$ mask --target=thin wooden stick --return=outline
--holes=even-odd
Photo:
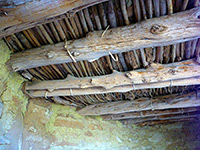
[[[126,8],[126,4],[125,0],[120,0],[120,1],[122,12],[126,26],[127,25],[131,24],[130,23],[128,17],[128,16]]]

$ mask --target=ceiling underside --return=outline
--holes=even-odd
[[[132,0],[116,0],[102,3],[86,8],[77,12],[71,16],[66,15],[64,18],[40,25],[34,27],[8,36],[4,38],[11,51],[15,53],[29,49],[43,46],[49,44],[58,43],[65,40],[73,40],[85,37],[87,33],[97,30],[105,30],[108,25],[112,28],[124,26],[148,19],[187,10],[196,7],[197,3],[195,0],[174,0],[172,3],[172,7],[169,7],[167,0],[142,0],[138,1]],[[148,65],[154,62],[156,63],[165,64],[188,60],[197,56],[197,48],[198,39],[176,44],[176,49],[174,50],[173,45],[170,45],[162,47],[154,47],[144,48],[144,54],[140,49],[106,56],[92,62],[84,61],[65,63],[38,67],[20,71],[21,75],[25,76],[28,71],[33,77],[31,80],[52,80],[65,79],[69,74],[78,78],[82,77],[99,76],[110,74],[115,70],[122,72],[134,70],[142,68],[148,68]],[[194,91],[198,91],[199,87],[198,85],[192,85],[188,86],[176,86],[161,88],[157,88],[138,90],[134,90],[123,93],[111,93],[95,94],[75,96],[60,96],[61,99],[57,100],[53,97],[46,96],[49,100],[82,108],[89,105],[110,102],[127,100],[132,101],[142,98],[148,98],[153,99],[156,97],[165,95],[178,94],[182,95]],[[156,118],[151,109],[141,112],[152,115],[147,116],[143,115],[134,115],[138,116],[134,123],[160,123],[164,122],[190,120],[198,119],[198,109],[188,107],[190,110],[180,109],[165,109],[162,111],[154,112],[158,114]],[[123,118],[123,113],[119,119],[130,119],[128,118]],[[110,117],[105,116],[109,120],[116,116]],[[159,50],[163,48],[163,52]],[[167,110],[169,112],[163,112]],[[115,60],[117,57],[118,61]]]

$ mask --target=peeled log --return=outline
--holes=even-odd
[[[200,65],[193,60],[188,60],[186,61],[180,62],[162,65],[160,64],[152,64],[146,69],[140,69],[132,71],[126,72],[118,72],[116,71],[109,75],[99,76],[81,78],[77,78],[72,76],[68,76],[65,80],[59,80],[39,81],[31,82],[27,84],[26,83],[25,89],[28,90],[46,90],[51,91],[61,89],[77,89],[101,87],[105,89],[110,89],[114,87],[120,86],[137,84],[154,83],[158,82],[167,81],[173,82],[175,80],[180,79],[184,79],[194,77],[196,77],[200,75]]]
[[[184,122],[185,124],[186,120],[188,122],[198,122],[200,119],[200,117],[199,116],[195,117],[189,116],[190,117],[175,119],[171,119],[173,118],[162,120],[158,120],[148,121],[140,123],[137,123],[137,126],[144,126],[148,125],[153,126],[151,125],[165,124],[165,125],[167,124],[171,124],[177,122]],[[130,121],[132,120],[128,120],[126,121],[121,121],[125,124],[132,123],[134,123]]]
[[[158,116],[167,115],[181,114],[185,113],[194,112],[199,110],[200,109],[195,107],[193,108],[184,108],[174,109],[158,110],[152,110],[137,112],[131,112],[118,114],[114,114],[110,115],[111,114],[105,115],[104,115],[101,117],[105,120],[116,120],[133,119],[149,117],[154,117]]]
[[[54,0],[56,1],[48,0],[36,0],[38,1],[33,0],[29,1],[26,3],[21,5],[15,6],[12,7],[14,8],[5,9],[7,8],[0,9],[2,12],[1,11],[0,22],[0,38],[19,32],[34,27],[39,24],[43,24],[46,22],[50,22],[57,19],[62,18],[66,18],[65,12],[66,13],[72,14],[76,11],[105,1],[107,0]],[[4,12],[7,14],[3,15],[3,13]]]
[[[164,46],[181,42],[192,40],[200,37],[200,27],[199,25],[200,21],[198,17],[200,13],[200,8],[198,7],[193,9],[168,16],[164,16],[156,18],[150,19],[128,26],[115,28],[107,30],[103,37],[101,36],[103,31],[96,31],[91,33],[86,37],[81,39],[68,41],[67,48],[71,53],[76,61],[80,61],[84,60],[93,61],[103,56],[109,55],[109,51],[113,54],[124,52],[141,48],[153,47],[158,46]],[[54,64],[58,64],[63,63],[72,62],[71,56],[70,58],[67,52],[64,48],[64,44],[62,41],[61,43],[48,45],[13,54],[8,64],[9,64],[13,71],[23,70],[40,66],[44,66]]]
[[[160,96],[152,99],[143,98],[131,101],[122,101],[106,103],[90,105],[78,111],[81,115],[97,115],[116,114],[130,112],[144,111],[149,110],[158,110],[171,109],[180,108],[195,107],[199,107],[200,105],[200,98],[198,97],[196,97],[196,93],[194,92],[190,92],[192,93],[184,94],[180,94],[182,95],[176,94],[164,96]]]
[[[119,86],[111,88],[112,89],[106,89],[101,87],[85,88],[78,88],[70,89],[72,88],[66,89],[60,89],[56,90],[52,89],[38,90],[30,90],[25,93],[28,94],[32,97],[36,97],[55,96],[71,96],[82,95],[95,94],[99,94],[117,92],[127,92],[133,90],[142,89],[159,88],[175,86],[182,86],[195,85],[199,85],[200,83],[200,78],[199,76],[197,77],[189,78],[176,80],[170,81],[164,81],[153,83],[136,84]]]
[[[130,120],[125,121],[123,122],[130,123],[138,124],[147,123],[148,125],[148,122],[161,121],[166,121],[166,120],[170,122],[171,121],[179,121],[187,119],[196,118],[196,120],[199,120],[200,119],[200,115],[199,112],[191,112],[193,113],[189,113],[174,115],[167,115],[152,117],[143,118]]]

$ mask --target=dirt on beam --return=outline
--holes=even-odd
[[[13,54],[8,64],[12,69],[13,71],[17,71],[36,67],[41,66],[71,62],[76,61],[83,61],[81,60],[93,61],[103,56],[124,52],[132,50],[145,48],[149,47],[164,46],[181,42],[183,42],[199,38],[200,36],[200,27],[199,25],[200,21],[198,17],[200,13],[200,8],[198,7],[193,9],[186,11],[170,15],[146,20],[132,25],[110,29],[109,28],[106,32],[102,31],[97,31],[90,33],[84,38],[76,40],[69,41],[66,43],[62,42],[57,44],[53,44],[44,46]]]

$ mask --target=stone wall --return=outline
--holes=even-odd
[[[9,72],[5,64],[8,59],[9,59],[10,55],[10,51],[4,41],[0,40],[0,105],[0,149],[6,150],[10,150],[21,149],[22,138],[23,122],[23,115],[26,110],[26,108],[28,100],[26,96],[25,97],[21,90],[21,85],[24,80],[18,73],[13,73]]]
[[[74,108],[55,104],[51,104],[51,103],[42,99],[32,99],[29,103],[27,110],[25,114],[24,125],[24,140],[23,147],[26,149],[30,148],[35,149],[66,150],[200,150],[200,123],[179,123],[166,125],[162,125],[141,127],[133,125],[123,125],[119,122],[113,121],[104,121],[98,117],[84,117],[77,114]]]
[[[75,108],[71,107],[54,104],[43,99],[29,99],[21,92],[21,84],[25,81],[22,77],[16,73],[12,73],[7,70],[5,63],[9,58],[10,52],[6,45],[3,41],[0,41],[0,150],[200,150],[200,122],[186,123],[179,123],[166,125],[162,125],[141,127],[130,124],[124,125],[117,121],[104,121],[99,117],[84,117],[75,112]]]

